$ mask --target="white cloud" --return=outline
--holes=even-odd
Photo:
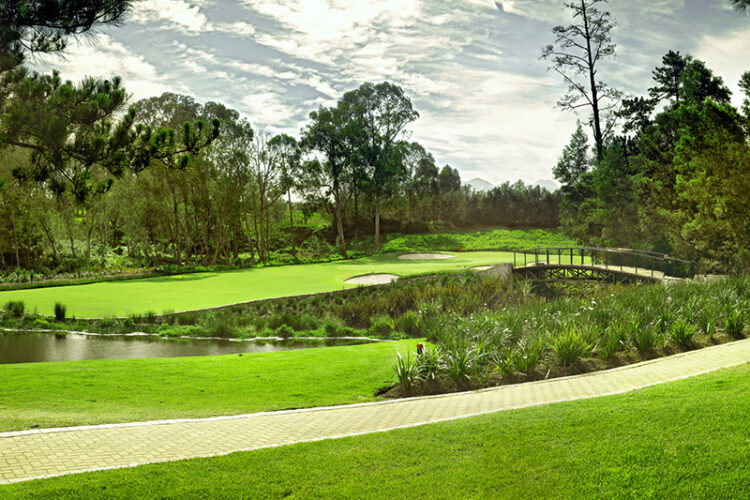
[[[98,34],[89,39],[80,39],[71,44],[63,57],[49,57],[35,61],[31,67],[44,73],[52,69],[57,69],[66,80],[78,81],[88,76],[107,78],[121,75],[126,89],[136,99],[157,95],[167,91],[189,92],[187,87],[163,76],[143,55],[133,53],[121,43],[104,34]]]
[[[131,20],[137,23],[145,24],[145,23],[163,20],[167,22],[173,27],[179,28],[188,33],[198,33],[212,28],[206,16],[201,9],[201,2],[197,3],[192,3],[181,0],[149,0],[137,2],[135,5],[131,15]]]
[[[724,81],[733,93],[733,104],[740,106],[744,98],[738,83],[743,73],[750,70],[750,28],[747,29],[731,32],[720,36],[706,35],[702,38],[697,51],[694,55],[698,58],[706,62],[707,66],[724,79]]]

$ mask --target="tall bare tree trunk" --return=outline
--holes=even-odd
[[[381,199],[379,195],[376,196],[375,219],[375,234],[376,252],[380,252],[381,248],[380,235],[380,227],[381,203]]]
[[[342,212],[338,180],[337,178],[333,184],[335,208],[334,207],[335,212],[337,231],[337,236],[340,255],[345,258],[347,257],[346,246],[344,235],[343,222],[343,216]]]

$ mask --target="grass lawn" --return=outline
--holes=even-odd
[[[383,433],[241,453],[215,458],[191,460],[70,476],[0,487],[1,498],[281,498],[627,498],[741,498],[750,490],[750,441],[750,366],[746,366],[617,396],[544,406]]]
[[[216,416],[264,411],[373,401],[376,389],[393,382],[392,368],[398,351],[414,350],[416,340],[401,342],[307,349],[292,351],[221,356],[37,363],[0,365],[0,431],[171,418]]]
[[[470,232],[464,231],[418,234],[387,234],[383,246],[383,252],[424,251],[434,250],[453,251],[458,249],[469,250],[527,250],[539,247],[573,247],[578,246],[576,240],[567,236],[560,232],[544,229],[521,230],[517,229],[485,229]]]
[[[455,258],[441,260],[398,260],[398,254],[385,254],[359,259],[327,263],[261,268],[219,273],[204,273],[69,286],[0,292],[0,305],[12,301],[24,301],[27,311],[51,315],[54,311],[54,303],[60,302],[67,306],[67,315],[82,318],[124,316],[136,314],[172,312],[209,308],[255,300],[334,291],[357,286],[344,283],[350,277],[372,273],[391,273],[403,276],[464,270],[476,266],[512,262],[513,254],[507,252],[454,252]]]

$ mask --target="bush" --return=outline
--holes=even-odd
[[[634,330],[630,330],[631,343],[641,352],[649,351],[655,348],[658,342],[659,335],[656,329],[651,325],[644,325]]]
[[[693,346],[693,338],[695,334],[695,328],[689,324],[684,319],[680,318],[671,325],[670,332],[671,339],[677,344],[682,347],[687,348]]]
[[[419,315],[416,311],[412,310],[407,310],[397,319],[396,325],[400,331],[402,331],[409,335],[413,336],[417,336],[420,334]]]
[[[444,368],[443,363],[442,356],[438,350],[432,350],[426,347],[417,359],[417,367],[418,377],[422,380],[433,380],[437,379]]]
[[[457,346],[445,351],[443,357],[446,374],[458,382],[469,380],[479,375],[479,367],[477,361],[475,349],[467,346]]]
[[[522,373],[528,373],[533,371],[538,366],[542,359],[546,347],[543,339],[538,337],[533,339],[527,338],[523,338],[519,343],[517,347],[512,353],[512,363],[516,370]]]
[[[327,337],[331,337],[333,338],[337,337],[342,336],[342,329],[336,324],[332,322],[328,321],[323,324],[323,329]]]
[[[588,343],[584,336],[574,326],[570,325],[564,328],[562,334],[555,336],[552,340],[552,349],[557,360],[564,366],[569,366],[575,363],[592,350],[592,345]]]
[[[276,335],[284,340],[288,340],[294,336],[295,330],[288,325],[284,324],[276,328]]]
[[[56,320],[59,321],[64,321],[66,317],[66,306],[59,302],[56,302],[54,308],[54,315]]]
[[[398,382],[402,385],[407,392],[410,392],[415,382],[419,380],[418,373],[417,364],[413,362],[409,354],[405,360],[399,352],[398,358],[394,367],[394,373]]]
[[[739,311],[735,309],[727,309],[724,315],[724,324],[726,333],[736,338],[742,338],[745,322],[743,314]]]
[[[394,325],[392,320],[389,316],[383,315],[376,315],[370,319],[370,325],[369,332],[373,335],[377,337],[383,338],[387,338],[391,333],[394,329]]]
[[[14,318],[19,318],[23,317],[25,310],[25,303],[22,301],[10,301],[5,304],[4,309],[6,313],[10,316]]]
[[[209,330],[209,335],[215,337],[233,337],[235,332],[234,328],[232,328],[227,321],[221,319],[211,326]]]

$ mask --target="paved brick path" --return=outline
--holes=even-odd
[[[0,433],[0,484],[100,469],[116,468],[195,457],[209,457],[239,451],[383,431],[528,406],[620,393],[750,362],[750,339],[606,371],[573,377],[489,389],[475,392],[379,403],[202,419],[124,424]]]

